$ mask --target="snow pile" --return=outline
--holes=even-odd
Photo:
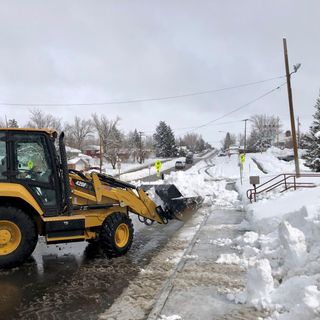
[[[173,315],[169,316],[161,315],[159,319],[160,320],[183,320],[181,316],[177,315]]]
[[[292,149],[286,149],[282,150],[273,146],[266,151],[267,152],[250,154],[250,157],[254,159],[261,166],[265,172],[270,173],[289,173],[294,172],[295,168],[294,161],[289,161],[279,160],[278,157],[282,157],[290,155],[294,155]],[[308,167],[304,166],[304,160],[300,159],[299,162],[301,171],[305,171],[307,172],[311,170]],[[303,153],[300,149],[299,152],[299,157],[301,157]]]
[[[215,158],[214,163],[215,165],[211,167],[208,171],[211,177],[217,179],[224,179],[231,180],[240,179],[240,175],[239,156],[236,154],[234,154],[229,157],[228,156],[220,157]],[[257,167],[257,166],[252,160],[250,155],[247,155],[243,168],[243,178],[247,178],[251,175],[258,175],[262,173]]]
[[[241,264],[242,260],[239,256],[234,253],[230,254],[221,254],[219,258],[216,261],[216,263],[221,264]]]
[[[199,173],[199,167],[197,165],[186,171],[171,172],[170,175],[165,176],[164,183],[169,184],[174,184],[183,195],[187,197],[200,196],[204,198],[204,205],[214,205],[218,207],[231,207],[240,205],[238,198],[238,193],[233,190],[226,190],[226,181],[208,181],[208,175],[205,171]]]
[[[246,289],[247,296],[247,300],[251,302],[252,304],[257,305],[261,304],[262,306],[266,306],[271,302],[270,296],[273,291],[274,287],[274,283],[272,275],[272,272],[269,260],[265,259],[261,259],[256,261],[255,263],[249,266],[247,274],[247,291]]]
[[[244,292],[231,294],[227,297],[238,302],[251,304],[257,308],[269,311],[270,315],[269,319],[289,320],[308,319],[320,319],[320,188],[315,188],[286,193],[274,198],[248,205],[248,219],[253,230],[234,240],[234,244],[243,251],[239,259],[232,259],[247,268],[247,286]],[[218,258],[227,261],[226,257]]]

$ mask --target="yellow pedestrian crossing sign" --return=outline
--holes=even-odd
[[[162,166],[162,162],[160,160],[156,160],[155,165],[156,170],[159,171],[160,171],[160,170]]]
[[[245,155],[246,154],[242,153],[240,155],[240,159],[242,166],[245,162]]]

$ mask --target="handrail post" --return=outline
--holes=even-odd
[[[287,190],[287,178],[285,173],[284,176],[284,180],[285,186],[285,190]]]

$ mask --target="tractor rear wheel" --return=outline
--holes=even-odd
[[[25,213],[21,210],[17,208],[9,206],[0,206],[0,268],[14,267],[24,262],[33,252],[37,243],[38,238],[38,234],[35,222]]]
[[[130,218],[126,214],[122,213],[113,213],[107,217],[104,221],[101,229],[99,238],[101,247],[105,254],[109,257],[118,257],[123,255],[128,252],[132,244],[134,231],[132,222]]]

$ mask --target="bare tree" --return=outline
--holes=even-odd
[[[85,141],[91,133],[95,132],[94,131],[94,126],[91,120],[89,119],[90,120],[81,119],[80,117],[76,116],[74,120],[73,124],[66,124],[65,128],[66,136],[69,142],[69,145],[81,150],[84,146]]]
[[[106,145],[106,149],[104,153],[104,157],[110,162],[114,170],[116,167],[117,162],[119,159],[119,155],[120,149],[122,145],[123,137],[124,135],[115,127],[113,127],[108,138]]]
[[[281,133],[281,129],[282,125],[279,117],[272,116],[268,116],[264,114],[265,115],[255,115],[251,118],[252,122],[252,130],[250,136],[248,140],[248,146],[251,148],[255,148],[261,150],[263,150],[277,143],[279,138],[279,134]]]
[[[48,113],[44,113],[42,110],[38,109],[29,110],[31,115],[30,118],[27,124],[27,127],[40,129],[43,128],[49,128],[53,129],[57,131],[61,131],[61,118],[57,118],[52,115],[52,114]]]
[[[120,119],[118,116],[115,120],[109,120],[103,115],[99,116],[96,114],[92,114],[92,119],[95,129],[98,134],[101,146],[102,146],[104,156],[111,162],[112,161],[114,164],[111,163],[115,169],[115,165],[114,160],[109,160],[116,158],[110,155],[115,153],[115,151],[118,144],[119,130],[117,129],[117,125]],[[110,148],[110,151],[107,149]]]
[[[186,146],[187,146],[189,150],[194,151],[192,152],[196,151],[197,144],[199,139],[199,135],[194,133],[186,133],[182,139],[182,143]]]
[[[198,151],[200,152],[204,150],[205,148],[205,142],[202,136],[198,134],[194,133],[188,133],[183,136],[183,137],[179,142],[180,145],[184,145],[185,146],[190,150],[194,152]]]

